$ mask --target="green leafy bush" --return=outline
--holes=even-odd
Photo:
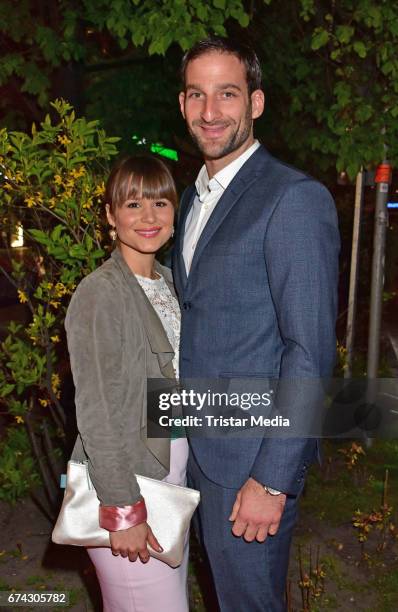
[[[2,270],[17,290],[20,303],[25,305],[29,313],[27,326],[12,322],[9,327],[9,334],[0,347],[0,400],[12,421],[12,437],[3,443],[5,450],[9,441],[15,452],[20,442],[22,456],[26,455],[26,427],[49,498],[55,500],[57,494],[52,485],[57,479],[56,453],[53,447],[54,434],[62,441],[66,419],[61,394],[63,374],[67,368],[63,323],[70,296],[80,279],[99,265],[105,255],[104,243],[107,239],[104,232],[101,199],[104,189],[104,178],[108,161],[117,153],[115,142],[119,139],[107,137],[97,122],[75,117],[72,107],[59,99],[51,104],[59,117],[54,123],[48,114],[39,129],[33,124],[31,135],[20,132],[0,131],[0,165],[1,179],[0,212],[4,225],[9,231],[2,234],[8,263]],[[7,464],[11,470],[5,494],[10,500],[26,491],[26,487],[11,474],[14,463],[3,463],[3,480]],[[9,248],[10,235],[16,226],[24,228],[25,244],[23,249]],[[13,431],[19,426],[22,433],[18,436]],[[26,463],[23,474],[27,473],[30,464]],[[42,462],[43,453],[48,462]]]
[[[19,498],[27,494],[32,487],[40,482],[39,476],[36,463],[33,457],[28,435],[25,429],[20,428],[16,426],[12,426],[8,430],[4,439],[0,444],[0,500],[11,502],[15,502]]]

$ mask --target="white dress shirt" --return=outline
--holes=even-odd
[[[258,148],[260,144],[256,139],[253,144],[237,158],[223,168],[210,179],[205,165],[202,166],[195,183],[197,193],[195,197],[193,205],[186,219],[183,247],[183,258],[188,276],[192,261],[197,244],[203,230],[218,202],[226,189],[232,180],[243,165]]]

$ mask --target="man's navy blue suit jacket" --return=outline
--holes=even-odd
[[[174,279],[182,310],[180,358],[180,378],[259,378],[310,379],[330,376],[335,358],[339,237],[334,203],[327,189],[313,179],[273,158],[261,145],[237,173],[217,204],[198,242],[187,279],[182,253],[185,223],[196,193],[193,185],[184,192],[181,203],[173,260]],[[223,487],[240,488],[249,476],[271,487],[293,495],[300,491],[307,467],[316,457],[317,439],[260,437],[245,439],[232,439],[228,436],[221,439],[190,438],[191,448],[199,465],[206,476]]]

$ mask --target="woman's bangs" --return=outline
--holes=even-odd
[[[132,174],[129,184],[128,194],[126,199],[137,198],[143,198],[151,200],[167,199],[174,203],[175,199],[174,191],[168,179],[167,175],[163,175],[158,172],[156,173],[147,173],[145,177],[135,174],[137,173]]]
[[[167,167],[159,160],[155,158],[145,157],[132,157],[123,161],[120,166],[115,168],[108,183],[106,196],[111,205],[119,207],[128,200],[144,198],[149,200],[168,199],[176,208],[177,202],[177,195],[173,179]]]

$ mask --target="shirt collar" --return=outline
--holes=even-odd
[[[198,196],[199,200],[202,202],[211,190],[210,187],[208,173],[205,165],[203,165],[199,172],[198,176],[195,183],[196,189]]]
[[[199,172],[195,185],[199,200],[202,202],[209,192],[214,191],[225,190],[242,166],[257,149],[260,145],[259,141],[255,140],[253,144],[237,158],[223,168],[210,179],[205,165],[203,165]]]

